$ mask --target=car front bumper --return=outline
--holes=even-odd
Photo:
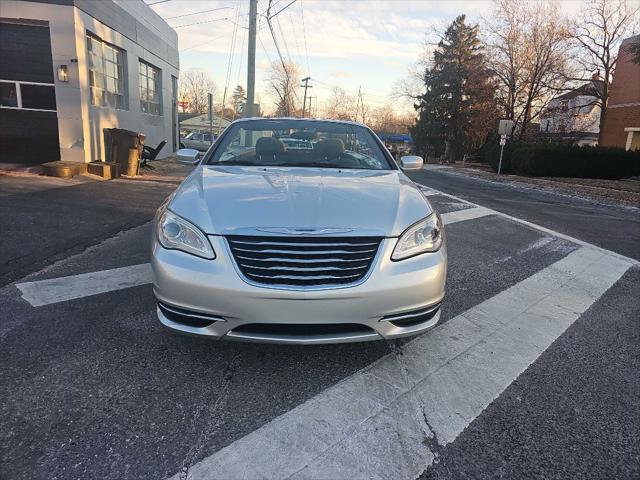
[[[366,281],[357,285],[318,290],[295,290],[252,285],[245,281],[237,269],[225,238],[218,236],[209,236],[217,257],[213,260],[207,260],[178,251],[164,249],[154,237],[152,255],[154,292],[159,303],[157,316],[166,327],[185,333],[210,337],[259,342],[304,344],[337,343],[397,338],[424,332],[435,326],[440,318],[439,306],[444,296],[447,262],[445,245],[438,251],[395,262],[390,260],[397,238],[383,239]]]

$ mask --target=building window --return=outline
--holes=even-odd
[[[2,82],[0,85],[0,107],[9,107],[16,108],[18,107],[17,90],[17,86],[15,82]]]
[[[10,81],[0,81],[0,108],[8,108],[30,110],[56,111],[55,85],[48,84],[32,82]]]
[[[89,71],[92,105],[110,107],[118,109],[128,109],[128,104],[126,86],[126,52],[114,46],[104,42],[100,39],[92,35],[87,35],[87,42],[89,61]]]
[[[161,86],[161,70],[141,60],[140,59],[139,66],[140,100],[140,107],[142,112],[155,115],[162,115]]]

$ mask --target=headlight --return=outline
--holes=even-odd
[[[157,227],[157,233],[160,244],[165,248],[178,250],[204,258],[211,259],[215,259],[215,253],[209,241],[203,232],[187,221],[168,210],[164,210],[158,218]]]
[[[442,244],[443,239],[442,222],[439,215],[434,212],[428,217],[409,227],[401,236],[392,254],[391,259],[395,261],[402,260],[426,252],[433,252],[439,250]]]

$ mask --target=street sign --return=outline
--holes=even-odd
[[[499,122],[499,126],[498,133],[501,135],[509,135],[512,133],[513,129],[513,123],[515,123],[511,120],[500,120]]]
[[[507,135],[508,134],[501,134],[500,141],[501,150],[500,151],[500,155],[497,173],[498,173],[499,176],[501,172],[501,167],[503,155],[504,146],[506,145]]]

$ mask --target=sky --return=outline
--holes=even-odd
[[[283,56],[301,67],[303,76],[311,76],[310,93],[321,106],[328,99],[335,85],[356,96],[361,88],[364,102],[373,108],[392,103],[397,110],[409,110],[410,103],[398,103],[392,95],[396,81],[407,77],[425,48],[425,42],[434,41],[434,32],[443,30],[459,14],[466,14],[470,23],[491,15],[492,2],[485,0],[422,0],[418,1],[400,0],[298,0],[287,6],[292,0],[272,0],[271,14],[287,7],[272,19],[272,25]],[[231,91],[239,84],[246,88],[247,41],[249,0],[165,0],[150,7],[176,29],[179,37],[180,67],[182,72],[192,69],[204,70],[211,75],[217,86],[216,95],[220,103],[225,86]],[[274,106],[267,81],[269,64],[280,59],[265,17],[269,1],[258,0],[258,36],[256,52],[256,94],[268,111]],[[562,0],[562,10],[576,10],[581,6],[582,0]],[[152,4],[160,0],[144,0]]]

